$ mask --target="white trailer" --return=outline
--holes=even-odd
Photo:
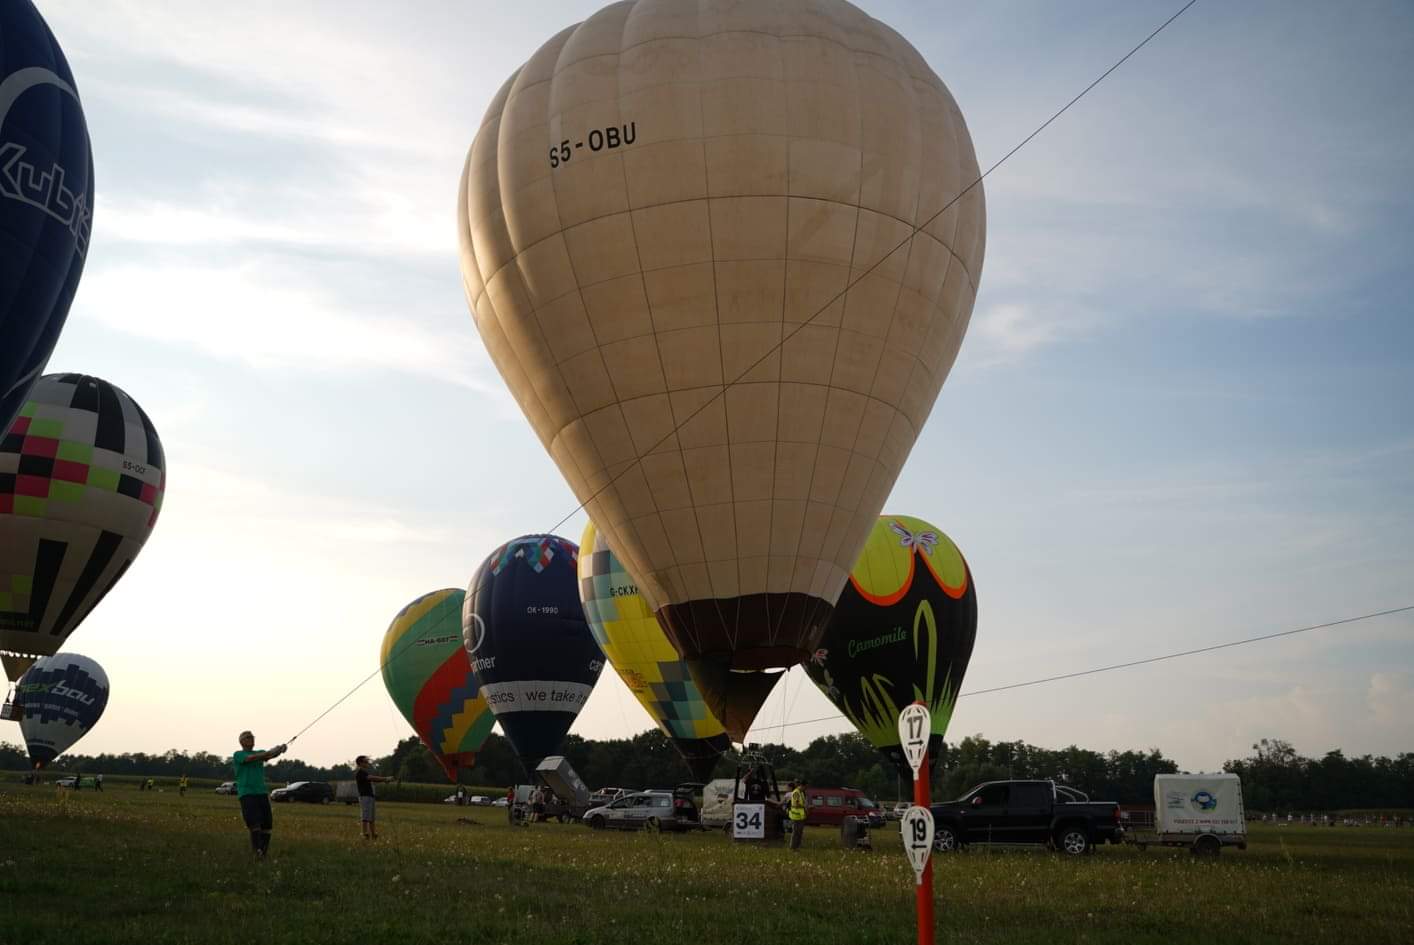
[[[1128,838],[1142,848],[1152,843],[1170,846],[1185,846],[1198,855],[1217,855],[1224,845],[1246,849],[1247,830],[1240,779],[1235,773],[1157,774],[1154,783],[1154,825],[1152,831],[1134,831]]]

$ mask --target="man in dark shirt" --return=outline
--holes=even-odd
[[[394,779],[390,777],[374,775],[369,770],[370,759],[365,755],[361,755],[356,758],[356,767],[355,778],[359,799],[361,816],[362,834],[365,840],[377,839],[375,820],[376,807],[373,783],[378,782],[387,782]]]
[[[752,803],[766,802],[767,786],[763,777],[756,767],[752,767],[746,776],[744,786],[745,800]]]

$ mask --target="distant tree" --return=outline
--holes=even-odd
[[[1414,754],[1350,757],[1336,749],[1315,760],[1301,756],[1289,742],[1273,738],[1254,743],[1251,756],[1226,762],[1223,767],[1242,776],[1246,807],[1254,811],[1321,811],[1359,808],[1414,809]],[[1055,751],[1020,742],[992,742],[978,734],[943,746],[932,782],[934,800],[954,799],[981,782],[1013,778],[1057,780],[1101,800],[1150,805],[1154,775],[1178,770],[1158,749],[1098,752],[1072,745]],[[746,753],[770,760],[782,782],[802,776],[818,786],[859,788],[877,799],[912,798],[912,788],[861,735],[851,733],[818,737],[802,750],[772,742],[752,743]],[[570,733],[560,749],[591,788],[614,786],[632,789],[672,786],[689,778],[688,770],[669,739],[654,728],[628,738],[595,740]],[[57,771],[175,778],[181,776],[226,780],[232,777],[229,754],[171,749],[160,754],[133,753],[88,755],[65,754],[50,767]],[[474,766],[457,772],[460,783],[490,787],[526,782],[526,774],[507,739],[493,731],[478,753]],[[429,750],[414,736],[399,740],[388,755],[374,761],[378,771],[412,781],[444,783],[447,777]],[[352,778],[352,763],[320,766],[285,756],[268,767],[272,782],[308,779],[341,780]],[[0,741],[0,769],[20,771],[30,768],[26,751],[18,745]],[[715,766],[714,777],[732,777],[740,755],[731,751]]]
[[[26,770],[31,768],[26,750],[20,746],[12,744],[6,741],[0,741],[0,770]]]

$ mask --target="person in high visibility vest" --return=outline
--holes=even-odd
[[[788,798],[788,816],[792,823],[792,833],[790,847],[792,851],[799,849],[805,830],[806,809],[805,781],[789,783],[790,792]]]

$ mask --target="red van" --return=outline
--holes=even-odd
[[[850,815],[868,820],[871,826],[882,826],[882,813],[877,804],[861,791],[850,788],[820,788],[808,786],[805,788],[807,808],[806,825],[839,827],[845,816]]]

